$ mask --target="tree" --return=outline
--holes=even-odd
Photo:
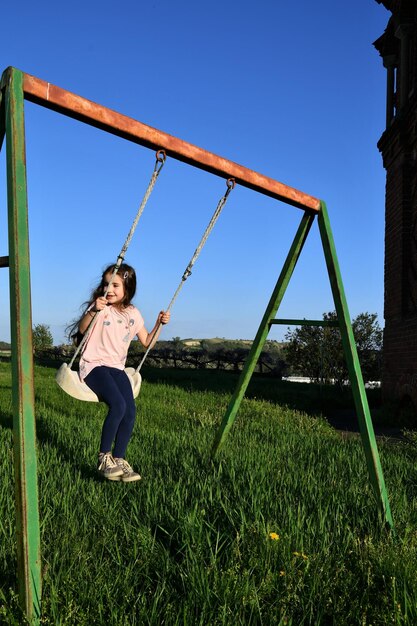
[[[382,359],[383,331],[379,325],[376,314],[362,313],[357,316],[353,322],[352,325],[363,375],[365,381],[374,380],[380,380],[382,371]]]
[[[285,337],[287,341],[286,356],[289,365],[293,367],[296,372],[310,377],[313,381],[326,383],[337,382],[340,386],[349,378],[343,350],[340,331],[337,327],[330,327],[302,326],[292,331],[288,331]],[[364,380],[380,380],[381,374],[382,330],[379,325],[376,314],[360,313],[352,322],[352,327]],[[335,312],[323,313],[323,320],[331,321],[338,319]]]
[[[322,354],[323,336],[323,331],[322,327],[302,326],[291,331],[289,329],[285,336],[287,343],[285,352],[288,365],[293,369],[294,373],[309,376],[314,382],[318,382],[322,380],[323,370]]]
[[[53,347],[53,338],[48,325],[42,324],[36,324],[33,329],[33,347],[35,351],[40,350],[44,350],[49,349]]]

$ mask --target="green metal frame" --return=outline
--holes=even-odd
[[[9,84],[2,90],[0,147],[5,133],[6,138],[9,241],[10,301],[12,354],[12,397],[13,417],[17,544],[17,559],[20,603],[29,619],[35,622],[39,621],[41,601],[41,570],[37,472],[37,461],[34,404],[34,385],[29,247],[24,116],[24,99],[21,72],[16,70],[8,75]]]
[[[292,320],[279,320],[275,319],[279,307],[309,232],[315,216],[307,212],[303,217],[259,327],[235,390],[213,442],[212,454],[213,458],[223,445],[228,434],[235,420],[241,403],[272,325],[285,322],[309,325],[339,326],[360,429],[370,481],[375,493],[376,499],[385,521],[389,528],[395,530],[391,513],[367,398],[349,314],[326,204],[321,201],[321,209],[318,215],[318,224],[338,321]]]
[[[35,418],[28,219],[24,117],[24,98],[28,100],[148,148],[165,150],[167,155],[226,179],[232,178],[239,184],[303,210],[302,219],[256,336],[236,390],[213,444],[213,455],[219,450],[232,425],[272,324],[280,322],[275,317],[315,217],[317,215],[329,275],[357,410],[370,478],[388,525],[393,529],[393,524],[353,335],[326,207],[324,203],[315,198],[228,160],[115,112],[11,67],[2,74],[0,97],[0,150],[6,135],[9,239],[9,257],[0,257],[0,267],[10,267],[10,295],[12,358],[12,396],[13,414],[18,576],[20,604],[30,622],[36,625],[40,620],[42,591]],[[304,320],[299,322],[317,324],[318,322]]]

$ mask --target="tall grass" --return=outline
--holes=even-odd
[[[370,488],[360,438],[343,438],[323,420],[259,398],[245,400],[219,459],[212,463],[209,453],[216,429],[229,401],[228,392],[198,389],[184,381],[144,382],[138,403],[138,417],[127,458],[144,478],[139,483],[125,484],[100,481],[95,472],[97,449],[105,407],[100,404],[82,403],[67,397],[54,383],[54,370],[36,368],[36,406],[39,447],[39,482],[43,572],[43,624],[60,625],[232,625],[417,624],[417,565],[416,448],[412,442],[378,442],[397,532],[396,540],[384,529]],[[10,378],[7,365],[0,365],[0,448],[3,460],[0,471],[0,582],[0,624],[24,624],[15,597],[16,588]]]

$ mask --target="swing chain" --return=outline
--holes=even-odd
[[[207,228],[201,240],[199,245],[195,251],[193,256],[183,274],[182,279],[184,283],[191,274],[191,270],[200,253],[208,238],[221,212],[230,192],[235,186],[235,178],[230,178],[226,181],[227,189],[225,193],[220,200],[213,215]]]
[[[166,152],[161,149],[156,152],[156,160],[153,173],[141,203],[126,239],[118,256],[109,282],[104,294],[105,297],[109,288],[122,263],[123,263],[125,254],[129,246],[137,225],[155,185],[157,179],[166,159]],[[70,369],[81,350],[85,348],[86,343],[99,317],[100,311],[95,315],[91,320],[85,332],[83,337],[76,350],[69,364]]]
[[[231,190],[235,187],[235,178],[229,178],[226,182],[227,190],[218,203],[215,211],[192,258],[184,272],[181,280],[166,310],[167,312],[170,311],[186,280],[192,274],[191,270],[196,261],[212,230],[226,202]],[[155,330],[154,334],[135,372],[140,372],[141,368],[154,344],[156,341],[157,334],[162,324],[160,322]]]

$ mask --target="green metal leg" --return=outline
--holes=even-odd
[[[393,529],[393,522],[377,446],[364,384],[353,333],[332,233],[326,205],[323,201],[318,218],[318,223],[336,310],[340,328],[344,352],[348,368],[361,435],[365,452],[366,460],[371,483],[375,491],[377,499],[388,525]]]
[[[262,320],[240,377],[235,391],[219,429],[215,437],[212,450],[213,457],[223,444],[226,437],[233,424],[242,400],[269,332],[272,319],[275,317],[307,237],[315,216],[306,212],[302,219],[282,270]]]
[[[15,479],[16,491],[17,547],[19,594],[22,607],[31,623],[38,623],[40,616],[41,588],[40,533],[39,524],[36,443],[34,405],[34,391],[29,251],[24,116],[22,74],[16,70],[10,70],[9,82],[5,90],[8,205],[9,239],[11,330],[12,350],[12,383]]]

